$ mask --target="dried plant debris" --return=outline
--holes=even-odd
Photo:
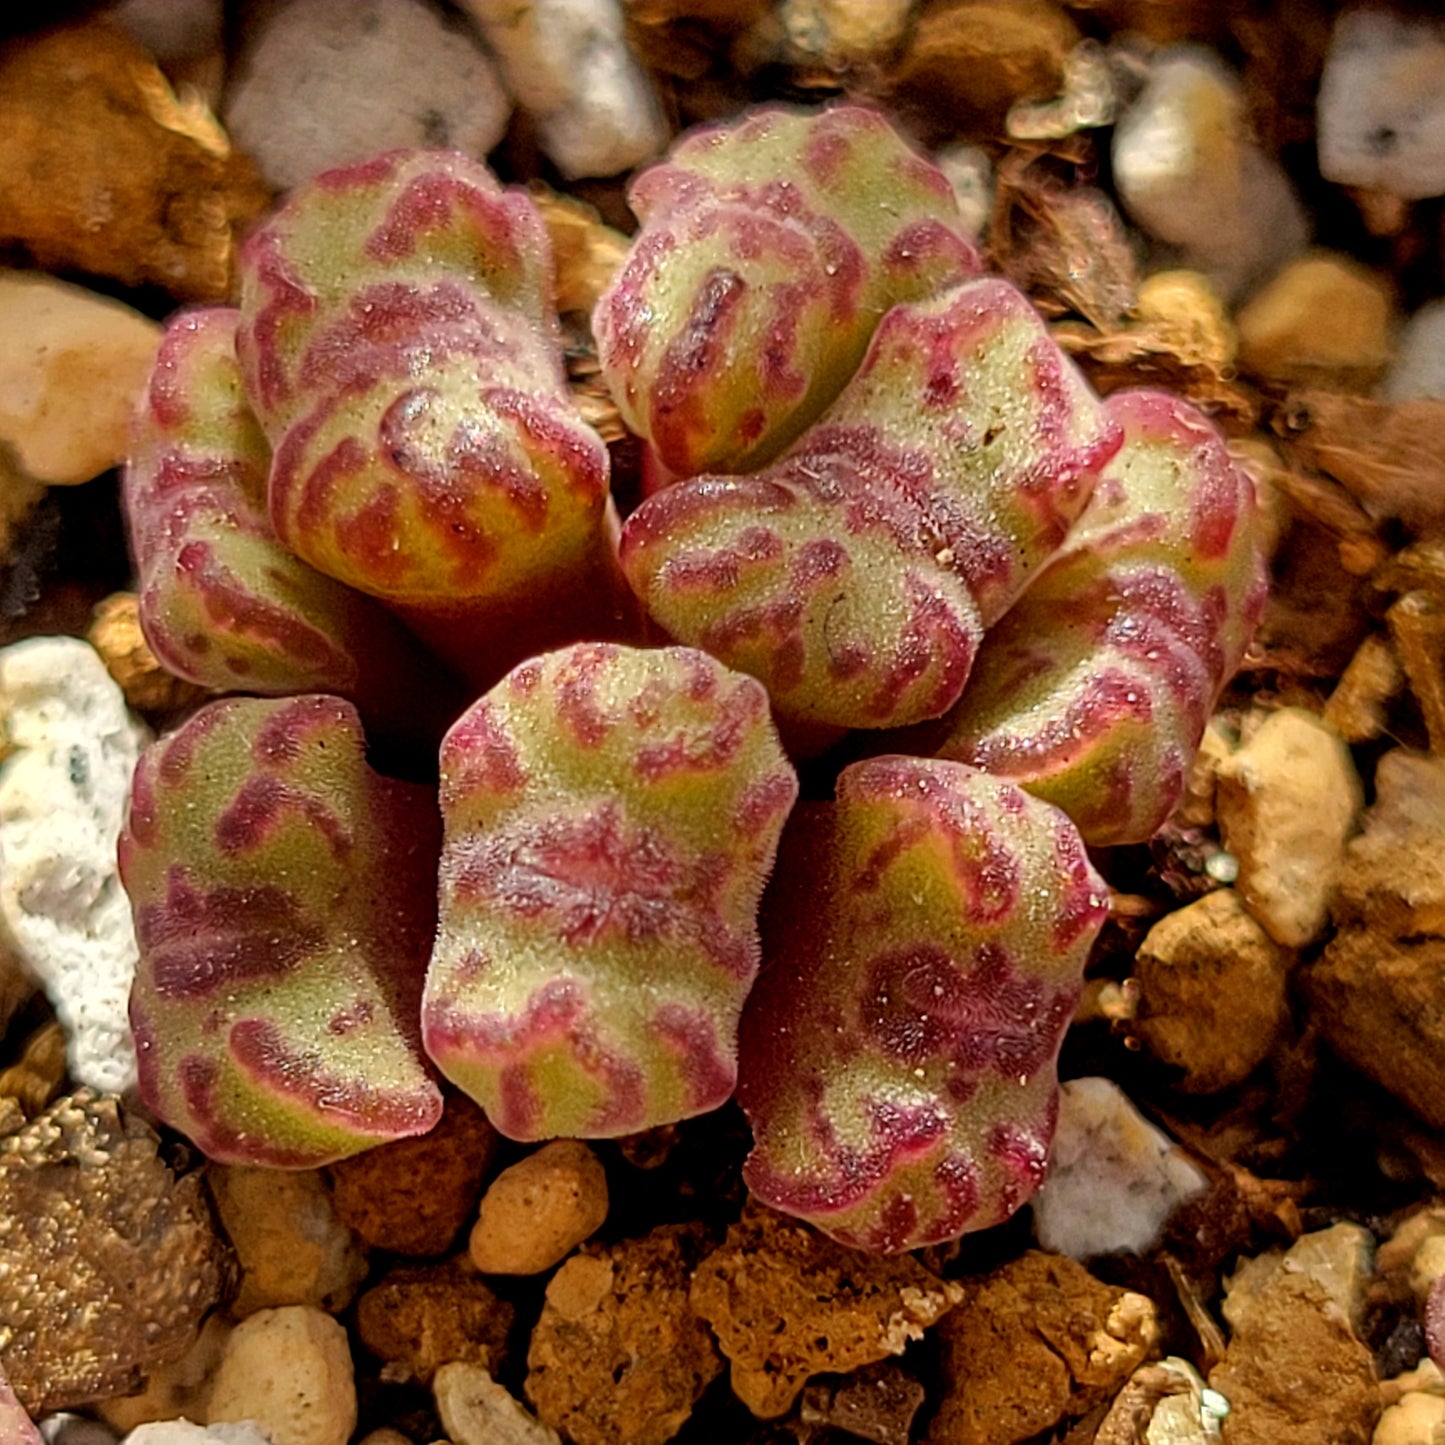
[[[900,1353],[964,1297],[960,1285],[934,1277],[910,1256],[891,1258],[858,1254],[830,1240],[816,1230],[750,1203],[723,1243],[700,1263],[691,1286],[692,1307],[709,1322],[730,1362],[733,1391],[761,1419],[785,1414],[813,1374],[844,1372]]]
[[[82,1090],[62,1100],[0,1143],[0,1361],[20,1402],[35,1416],[136,1390],[149,1370],[178,1357],[189,1347],[206,1312],[219,1301],[228,1282],[228,1250],[217,1234],[196,1174],[178,1179],[158,1154],[156,1135],[124,1110],[117,1098]]]

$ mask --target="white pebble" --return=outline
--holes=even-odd
[[[535,118],[541,147],[568,179],[616,175],[658,155],[670,136],[648,77],[627,46],[621,0],[515,0],[503,5],[494,0],[460,0],[498,58],[513,97]]]
[[[1410,200],[1445,194],[1445,22],[1438,18],[1409,18],[1382,8],[1354,8],[1337,18],[1320,84],[1317,104],[1319,169],[1324,178],[1337,183],[1380,190]]]
[[[1035,1233],[1042,1247],[1081,1260],[1107,1253],[1143,1253],[1156,1242],[1173,1211],[1206,1190],[1207,1179],[1171,1139],[1145,1120],[1118,1086],[1106,1078],[1090,1077],[1064,1083],[1048,1179],[1033,1201]]]
[[[270,1439],[252,1422],[218,1423],[208,1426],[181,1419],[143,1424],[126,1436],[121,1445],[273,1445]]]
[[[345,1445],[355,1428],[358,1413],[353,1367],[346,1330],[334,1319],[312,1306],[293,1306],[256,1313],[237,1326],[227,1341],[207,1408],[208,1422],[253,1421],[274,1445]]]
[[[1199,46],[1179,46],[1163,51],[1152,67],[1145,88],[1115,127],[1112,163],[1119,195],[1133,219],[1155,239],[1177,249],[1180,262],[1204,273],[1229,297],[1303,250],[1309,236],[1305,214],[1282,168],[1252,138],[1240,80],[1211,52]]]
[[[1399,338],[1395,357],[1379,387],[1380,399],[1396,404],[1417,399],[1445,399],[1445,298],[1423,305],[1408,321]]]
[[[135,1082],[135,1064],[126,1011],[138,955],[130,907],[119,880],[116,851],[135,764],[147,733],[127,712],[123,696],[93,648],[76,638],[56,637],[27,640],[0,651],[0,703],[11,754],[0,768],[0,919],[20,961],[47,991],[68,1036],[70,1069],[77,1081],[105,1092],[122,1092]]]
[[[510,107],[491,61],[467,32],[448,26],[431,7],[416,0],[291,0],[265,26],[245,62],[224,114],[233,140],[256,160],[269,183],[287,189],[328,167],[358,161],[388,149],[415,146],[456,148],[478,158],[493,148],[505,131]]]

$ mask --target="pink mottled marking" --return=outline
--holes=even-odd
[[[303,915],[295,896],[275,886],[197,888],[184,865],[176,864],[169,869],[163,901],[139,906],[135,911],[137,940],[158,998],[188,1000],[209,996],[236,984],[282,976],[294,970],[324,944],[323,930]]]

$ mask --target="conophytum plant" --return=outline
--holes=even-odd
[[[402,152],[317,177],[246,243],[240,307],[183,314],[171,322],[139,421],[126,490],[146,632],[169,667],[219,690],[273,695],[213,701],[142,758],[121,853],[142,950],[132,1009],[146,1101],[215,1157],[299,1168],[428,1129],[439,1111],[438,1074],[473,1095],[511,1138],[609,1137],[705,1113],[736,1093],[756,1136],[744,1176],[758,1198],[865,1250],[907,1250],[1005,1219],[1042,1180],[1057,1106],[1056,1059],[1107,900],[1084,846],[1146,839],[1171,811],[1210,710],[1247,644],[1264,596],[1251,486],[1205,417],[1161,392],[1096,398],[1019,290],[981,271],[945,178],[871,109],[842,105],[809,113],[770,108],[684,137],[630,192],[642,228],[593,318],[600,359],[618,405],[665,483],[617,529],[607,494],[608,451],[576,414],[562,376],[545,229],[528,199],[455,154]],[[853,762],[802,802],[787,746],[813,754],[850,733]],[[369,767],[364,729],[401,742],[409,782]]]

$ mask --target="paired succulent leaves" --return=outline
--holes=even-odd
[[[620,1134],[714,1109],[737,1089],[758,1141],[746,1174],[757,1196],[865,1249],[909,1249],[1005,1218],[1040,1182],[1056,1105],[1055,1061],[1105,899],[1070,817],[1091,843],[1147,837],[1169,812],[1217,691],[1240,657],[1262,599],[1249,489],[1207,421],[1163,395],[1096,399],[1014,287],[981,276],[945,179],[872,112],[843,105],[807,116],[771,109],[689,137],[633,186],[642,232],[594,318],[600,353],[622,413],[679,481],[644,502],[622,530],[620,568],[670,646],[643,651],[600,640],[631,625],[610,534],[605,450],[568,402],[556,342],[545,234],[529,203],[459,156],[400,154],[326,175],[299,191],[246,247],[241,309],[182,315],[168,329],[126,482],[148,634],[170,666],[213,687],[308,696],[213,703],[143,759],[121,856],[143,950],[132,1010],[148,1101],[218,1158],[309,1165],[429,1128],[439,1106],[431,1065],[478,1099],[501,1130],[519,1139]],[[433,696],[402,624],[486,692],[444,738],[440,792],[371,773],[352,700],[384,731]],[[794,730],[868,729],[891,754],[843,770],[834,802],[803,804],[769,712]],[[757,914],[780,837],[779,874]]]

